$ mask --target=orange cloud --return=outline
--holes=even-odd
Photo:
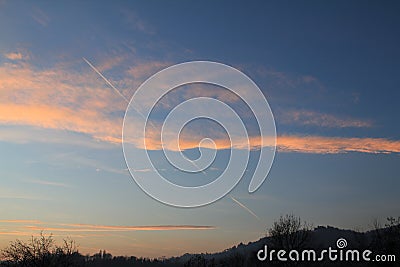
[[[279,151],[286,152],[293,152],[312,153],[323,154],[342,153],[351,152],[374,153],[400,153],[400,141],[389,140],[384,138],[351,138],[333,137],[311,136],[279,136],[277,139],[277,146]]]
[[[18,52],[10,52],[12,53],[7,53],[3,55],[8,59],[13,60],[21,60],[26,58],[22,53]]]
[[[81,67],[85,67],[87,71],[80,72],[74,71],[66,64],[49,69],[38,69],[25,62],[17,63],[3,63],[0,67],[0,125],[30,126],[82,134],[88,137],[108,143],[120,143],[122,126],[123,113],[126,107],[126,102],[110,88],[83,62]],[[341,153],[352,152],[375,153],[398,153],[400,149],[399,141],[390,140],[382,138],[351,138],[312,136],[284,135],[277,138],[277,147],[279,151],[288,152],[317,153]],[[321,125],[327,127],[372,127],[371,122],[352,119],[342,119],[326,114],[322,114],[309,111],[294,111],[286,114],[286,119],[291,123],[300,123],[308,125]],[[161,124],[147,132],[145,140],[134,139],[125,141],[133,144],[139,148],[144,148],[144,141],[147,149],[154,150],[162,149],[160,134]],[[164,62],[150,62],[130,68],[127,72],[128,76],[121,84],[130,83],[132,76],[142,78],[165,66]],[[202,137],[198,133],[191,131],[181,136],[180,143],[180,148],[176,148],[172,139],[165,139],[165,147],[171,150],[197,148]],[[239,149],[256,149],[262,146],[270,146],[276,144],[274,139],[266,137],[262,138],[254,136],[248,140],[244,138],[232,148]],[[237,98],[222,90],[215,90],[200,92],[201,88],[195,86],[182,97],[196,97],[204,93],[209,96],[219,98],[224,101],[236,102]],[[214,134],[209,128],[217,149],[228,149],[232,147],[229,139]],[[113,67],[121,59],[115,58],[108,62],[98,63],[105,68]],[[209,142],[203,142],[202,147],[214,148],[213,144]],[[0,133],[0,139],[10,138],[10,133]],[[19,141],[25,136],[19,136]]]
[[[111,143],[121,143],[121,137],[123,113],[126,107],[126,102],[119,96],[82,61],[81,64],[85,71],[76,72],[77,65],[72,66],[67,63],[60,64],[50,69],[38,69],[26,62],[14,63],[3,63],[0,67],[0,92],[2,96],[0,100],[0,125],[22,125],[81,133],[85,134],[95,139]],[[167,63],[157,62],[150,62],[135,66],[128,70],[126,79],[116,82],[118,88],[128,97],[133,94],[133,89],[138,83],[140,79],[144,79],[158,69],[164,67]],[[110,59],[100,60],[98,64],[102,70],[112,68],[122,61],[122,57],[114,57]],[[8,138],[8,135],[1,134],[0,139]]]
[[[393,153],[400,153],[400,141],[396,140],[391,140],[383,138],[355,138],[335,137],[313,136],[285,135],[277,136],[276,142],[277,150],[283,152],[297,152],[302,153],[329,154],[354,152],[367,153],[380,153],[384,154]],[[232,148],[237,149],[257,149],[262,146],[274,146],[274,138],[266,137],[252,136],[248,140],[244,138]],[[180,150],[199,148],[201,138],[193,134],[180,139]],[[146,149],[153,150],[158,150],[162,149],[162,144],[158,137],[151,136],[146,139]],[[233,146],[228,138],[223,139],[213,139],[217,149],[229,149]],[[167,141],[164,147],[170,150],[177,151],[176,147],[172,145],[173,141]],[[211,143],[205,142],[200,145],[205,148],[214,149],[214,147]],[[137,147],[140,147],[140,142]]]
[[[102,119],[102,116],[94,111],[86,110],[79,110],[75,111],[64,107],[40,106],[31,106],[12,104],[4,104],[0,104],[0,121],[5,124],[24,125],[37,126],[47,128],[66,130],[88,134],[96,138],[111,141],[116,138],[111,135],[118,136],[121,134],[121,127],[122,119],[114,121]]]
[[[0,102],[0,124],[7,125],[25,125],[51,129],[64,130],[86,134],[96,139],[110,141],[120,138],[121,134],[122,117],[116,117],[109,114],[123,112],[125,103],[100,81],[97,76],[88,69],[88,73],[74,73],[62,68],[57,68],[50,70],[38,70],[27,64],[4,64],[0,69],[0,91],[2,95]]]

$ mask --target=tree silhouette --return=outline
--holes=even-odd
[[[273,226],[269,229],[269,233],[271,240],[273,246],[277,248],[289,250],[296,249],[301,249],[305,247],[310,238],[311,225],[305,222],[302,223],[300,218],[292,214],[289,214],[284,216],[280,216],[280,218],[278,221],[274,222]]]

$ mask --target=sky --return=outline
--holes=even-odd
[[[398,122],[400,90],[400,16],[400,5],[394,1],[329,1],[253,1],[249,2],[231,1],[161,1],[31,2],[2,0],[0,4],[0,248],[17,238],[24,240],[43,231],[54,235],[57,240],[69,236],[78,242],[81,253],[92,253],[105,249],[115,255],[132,255],[148,257],[177,256],[186,253],[221,251],[234,245],[259,239],[280,215],[292,213],[315,225],[332,225],[340,228],[366,230],[371,228],[374,219],[384,220],[387,216],[399,216],[400,126]],[[206,60],[223,63],[242,71],[258,85],[270,105],[276,124],[276,155],[267,179],[257,191],[250,195],[247,189],[258,158],[257,149],[251,149],[247,170],[240,182],[229,194],[214,203],[199,208],[179,208],[163,204],[148,196],[133,180],[127,168],[122,148],[122,128],[127,102],[146,79],[166,67],[193,60]],[[202,185],[216,179],[226,166],[231,150],[244,148],[230,147],[222,127],[208,120],[199,120],[188,124],[182,131],[180,147],[189,159],[198,157],[198,141],[205,137],[215,138],[217,158],[205,172],[189,175],[171,167],[163,156],[163,144],[169,150],[170,140],[160,140],[159,134],[153,133],[146,137],[147,148],[159,170],[169,180],[184,186]],[[172,108],[185,100],[202,96],[216,99],[230,105],[243,119],[251,137],[259,138],[250,109],[235,95],[217,86],[195,84],[180,87],[163,97],[154,110],[152,120],[158,130]],[[88,63],[103,75],[104,80]]]

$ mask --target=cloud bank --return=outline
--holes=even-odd
[[[40,69],[27,62],[5,63],[0,64],[0,91],[2,96],[0,100],[0,127],[4,127],[5,132],[0,135],[0,140],[14,142],[17,137],[17,142],[29,141],[50,142],[70,142],[64,138],[44,138],[38,134],[37,138],[26,132],[10,133],[10,126],[31,127],[59,131],[59,136],[66,137],[65,132],[81,134],[92,139],[106,143],[120,144],[121,140],[122,122],[126,105],[125,101],[106,85],[102,79],[87,66],[83,61],[78,64],[62,64],[46,69]],[[279,135],[277,139],[277,147],[280,152],[288,152],[315,153],[319,154],[357,152],[364,153],[400,153],[400,141],[381,138],[359,138],[297,135]],[[349,118],[339,118],[332,115],[303,110],[291,110],[278,117],[283,123],[309,125],[331,128],[359,127],[373,127],[372,123],[368,121]],[[127,90],[129,84],[136,84],[164,66],[166,62],[150,62],[126,68],[125,73],[125,78],[114,83],[121,86],[121,91],[129,98],[134,92]],[[207,90],[202,91],[201,87],[195,87],[187,91],[182,97],[187,98],[202,96],[214,97],[227,103],[233,103],[239,100],[223,91],[217,90],[213,91]],[[147,134],[146,140],[130,140],[136,147],[143,148],[144,141],[147,149],[157,150],[162,148],[160,134],[161,124]],[[272,139],[267,137],[251,136],[249,140],[243,139],[242,143],[234,145],[235,149],[257,148],[261,146],[269,146],[274,143]],[[180,149],[184,150],[198,147],[201,136],[192,131],[180,137]],[[217,149],[227,149],[232,147],[228,139],[215,136],[214,140]],[[107,69],[121,63],[122,58],[100,62],[101,69]],[[22,59],[24,55],[17,53],[11,53],[4,56],[10,59]],[[168,107],[176,101],[175,97],[165,98],[164,107]],[[170,145],[173,141],[166,139],[164,144],[167,149],[175,149]],[[211,143],[204,142],[205,147]],[[15,131],[21,130],[17,127]]]

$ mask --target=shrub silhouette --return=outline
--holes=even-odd
[[[78,251],[76,247],[75,242],[69,239],[64,239],[61,246],[56,245],[52,235],[45,236],[42,231],[38,237],[32,236],[30,240],[26,242],[17,239],[16,241],[11,242],[9,246],[2,250],[1,254],[3,259],[5,260],[6,265],[10,266],[33,267],[39,266],[42,267],[51,267],[55,266],[64,267],[76,266],[74,263],[74,256],[78,255]]]

